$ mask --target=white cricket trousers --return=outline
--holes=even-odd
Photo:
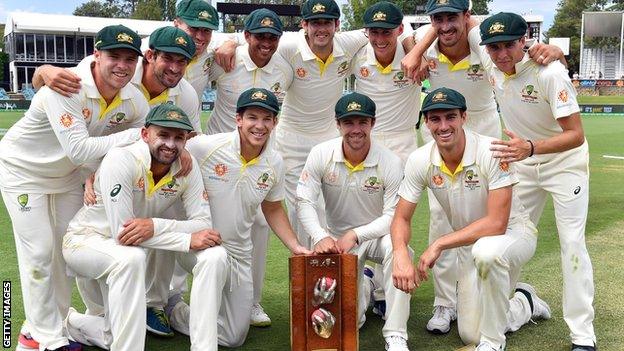
[[[302,171],[309,153],[314,146],[325,141],[338,137],[337,129],[333,129],[329,132],[318,134],[305,134],[291,130],[282,123],[279,122],[275,130],[276,142],[276,149],[283,158],[285,170],[285,176],[286,204],[290,223],[297,235],[299,243],[307,248],[312,249],[311,236],[307,233],[299,222],[296,211],[296,195],[297,185]],[[321,193],[316,205],[317,214],[322,226],[326,226],[324,201]]]
[[[144,349],[146,328],[145,277],[146,248],[119,245],[113,238],[107,238],[95,233],[69,233],[64,237],[63,248],[63,253],[69,269],[78,276],[84,279],[97,281],[100,289],[101,299],[104,305],[104,316],[94,316],[71,313],[68,329],[70,336],[79,342],[89,345],[93,345],[113,351],[140,351]]]
[[[417,135],[414,127],[411,129],[398,132],[382,132],[373,130],[372,137],[377,141],[389,149],[401,158],[403,166],[405,164],[410,154],[417,149]]]
[[[365,279],[363,279],[363,270],[367,259],[381,265],[383,273],[383,288],[385,293],[386,305],[386,320],[382,331],[383,337],[398,336],[408,340],[407,327],[407,322],[409,318],[410,308],[410,299],[411,295],[403,292],[394,286],[392,278],[393,263],[392,244],[390,235],[384,235],[383,237],[373,240],[366,241],[350,250],[352,254],[357,254],[358,258],[358,284],[360,293],[358,295],[358,317],[360,322],[359,327],[363,325],[365,321],[365,313],[368,307],[370,295],[370,283]]]
[[[442,306],[452,308],[456,308],[457,272],[457,256],[456,249],[450,249],[443,252],[432,269],[432,274],[434,286],[434,306]],[[464,128],[486,136],[497,138],[501,138],[502,132],[500,117],[495,108],[490,111],[485,111],[481,114],[474,114],[478,117],[471,118],[469,114]],[[429,232],[429,245],[440,237],[453,231],[451,226],[442,208],[432,193],[428,188],[428,198],[430,211]],[[420,129],[424,144],[433,140],[433,139],[422,116]]]
[[[505,347],[505,331],[515,331],[530,320],[532,313],[527,298],[521,293],[514,293],[515,287],[523,265],[527,263],[534,254],[537,242],[536,230],[532,223],[522,224],[518,223],[507,230],[505,234],[480,238],[471,246],[458,247],[458,298],[457,302],[458,328],[459,334],[464,344],[477,344],[486,340],[498,350],[499,346]]]
[[[56,194],[24,193],[1,189],[2,196],[11,220],[15,241],[26,322],[26,328],[39,344],[41,349],[54,349],[68,344],[68,340],[62,331],[62,324],[71,303],[72,280],[67,275],[61,249],[62,238],[66,231],[68,223],[82,205],[83,195],[80,188],[68,192]]]
[[[532,221],[537,224],[541,216],[548,194],[553,198],[556,224],[559,236],[563,279],[563,316],[570,330],[571,342],[580,345],[593,345],[596,341],[593,324],[594,314],[593,304],[594,288],[592,264],[586,247],[585,234],[589,194],[588,146],[586,142],[581,146],[556,155],[547,162],[537,163],[529,158],[517,164],[519,182],[516,186],[520,199],[529,212]]]
[[[178,302],[173,309],[169,318],[171,326],[178,331],[191,336],[191,351],[218,351],[218,345],[229,347],[239,347],[244,343],[249,329],[251,309],[253,302],[253,288],[251,268],[251,258],[241,259],[233,258],[221,245],[203,251],[177,254],[177,258],[181,266],[193,274],[193,282],[191,292],[190,307],[183,301]]]

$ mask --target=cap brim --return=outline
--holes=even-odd
[[[208,22],[195,19],[189,19],[182,17],[181,17],[188,26],[196,28],[207,28],[213,30],[218,30],[218,25]]]
[[[283,34],[282,31],[277,30],[277,29],[265,27],[260,27],[262,28],[258,28],[249,30],[245,29],[250,33],[255,34],[260,34],[267,33],[272,34],[277,36],[281,36]]]
[[[340,18],[339,15],[337,18],[335,15],[327,14],[317,14],[315,15],[311,15],[307,17],[303,18],[304,20],[321,19],[332,19],[336,20]]]
[[[352,112],[348,112],[340,116],[336,116],[336,118],[337,120],[349,117],[356,117],[354,116],[363,117],[367,117],[375,119],[376,117],[377,116],[373,115],[360,111],[350,111]]]
[[[372,22],[374,23],[369,23],[364,25],[364,28],[374,28],[393,29],[398,28],[400,25],[400,23],[398,24],[389,23],[385,22]]]
[[[436,103],[420,110],[423,112],[427,112],[433,110],[441,109],[445,110],[456,109],[466,109],[466,107],[464,106],[460,106],[456,104],[444,103]]]
[[[129,44],[121,43],[116,43],[106,46],[102,46],[98,48],[95,49],[100,50],[106,50],[123,49],[127,49],[131,50],[135,52],[140,56],[144,56],[140,49],[137,48]]]
[[[250,107],[258,107],[263,108],[277,114],[279,113],[279,108],[276,109],[265,103],[261,102],[251,102],[249,103],[244,105],[237,108],[237,110],[238,110]]]
[[[147,128],[150,125],[154,125],[162,127],[180,129],[188,131],[194,131],[194,130],[193,126],[183,123],[176,121],[155,121],[151,122],[147,122],[146,125]]]
[[[516,40],[523,37],[524,33],[523,34],[507,35],[499,35],[489,38],[485,40],[481,41],[479,45],[484,45],[494,43],[502,42],[506,42]]]
[[[162,46],[157,46],[153,49],[157,50],[170,53],[180,54],[187,58],[189,60],[193,58],[193,55],[188,55],[190,54],[186,51],[178,47]]]
[[[446,12],[451,13],[457,13],[462,12],[469,9],[460,9],[453,7],[439,7],[427,12],[427,15],[432,15],[434,14]]]

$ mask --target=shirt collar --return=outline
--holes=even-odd
[[[402,43],[397,39],[397,45],[392,63],[391,64],[391,70],[401,70],[401,61],[405,55],[405,52]],[[379,64],[375,55],[374,50],[370,42],[366,46],[366,64],[372,66],[376,66]]]
[[[247,71],[253,71],[257,69],[262,69],[260,70],[267,72],[265,73],[271,74],[275,65],[275,61],[274,58],[277,52],[273,54],[269,62],[263,67],[258,67],[253,61],[249,54],[249,44],[244,45],[237,48],[236,56],[240,58],[245,67]]]
[[[303,30],[301,30],[297,33],[300,37],[298,41],[298,48],[302,58],[305,61],[314,60],[318,57],[312,51],[308,44]],[[332,54],[335,58],[340,57],[345,55],[344,50],[337,38],[338,33],[335,33],[333,40],[333,49]]]
[[[476,135],[472,132],[464,129],[465,134],[466,142],[465,148],[461,163],[460,163],[464,168],[472,165],[476,162],[477,142]],[[434,140],[431,150],[430,160],[433,165],[440,168],[442,165],[443,161],[437,145]]]
[[[368,153],[365,159],[362,163],[364,167],[374,167],[379,164],[380,158],[380,153],[377,145],[375,141],[371,139],[371,145]],[[345,163],[346,166],[347,159],[345,159],[342,147],[342,137],[338,137],[340,138],[334,139],[335,143],[333,149],[333,161],[337,163]],[[359,166],[357,165],[351,165],[354,166]]]

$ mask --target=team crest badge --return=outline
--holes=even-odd
[[[176,111],[169,111],[167,114],[167,118],[173,120],[177,120],[181,118],[182,116]]]
[[[73,116],[67,113],[63,113],[60,118],[60,124],[67,128],[71,126],[73,123]]]
[[[443,177],[440,175],[435,175],[432,177],[432,181],[436,186],[440,186],[443,185],[444,181]]]
[[[509,163],[507,162],[500,162],[499,166],[502,171],[504,172],[508,172],[509,170]]]
[[[268,188],[269,186],[269,184],[267,183],[270,177],[269,173],[265,172],[264,173],[260,175],[257,181],[257,185],[259,190],[264,190]]]
[[[260,25],[264,27],[270,27],[274,26],[274,22],[268,17],[266,17],[261,20]]]
[[[228,169],[226,165],[221,163],[216,165],[215,164],[214,170],[216,175],[220,177],[222,177],[227,173]]]
[[[18,209],[22,212],[27,212],[31,210],[31,208],[32,207],[28,206],[29,196],[28,194],[22,194],[17,197],[18,204],[20,205],[20,209]]]
[[[260,100],[264,101],[267,99],[267,95],[261,91],[256,91],[251,95],[251,99],[254,100]]]
[[[440,91],[439,90],[432,98],[432,102],[443,102],[447,101],[447,95]]]
[[[394,75],[393,80],[397,81],[401,81],[404,80],[405,76],[404,72],[403,71],[399,71]]]
[[[174,176],[167,184],[167,186],[170,190],[171,189],[176,185],[176,180]]]
[[[387,17],[387,16],[384,12],[378,11],[380,12],[375,13],[372,18],[373,21],[385,21]]]
[[[303,78],[305,77],[307,73],[305,69],[301,67],[296,69],[296,73],[299,78]]]
[[[325,6],[319,2],[312,7],[312,12],[314,13],[325,12]]]
[[[503,33],[505,29],[505,25],[499,22],[496,22],[490,26],[489,30],[489,34]]]
[[[208,20],[212,17],[211,16],[208,11],[204,10],[198,13],[198,19],[201,20]]]
[[[561,90],[558,94],[558,98],[561,102],[566,103],[568,100],[568,92],[565,90]]]
[[[117,41],[120,42],[126,42],[132,44],[133,42],[133,38],[129,35],[126,33],[121,33],[117,35]]]
[[[465,187],[471,190],[473,190],[480,187],[478,174],[477,174],[471,169],[467,171],[466,170],[464,182],[465,183]]]
[[[281,86],[280,82],[277,82],[271,86],[270,90],[275,93],[277,94],[278,93],[281,91]]]
[[[349,69],[349,65],[348,61],[343,61],[339,66],[337,71],[338,75],[342,75],[343,74]]]
[[[526,87],[522,89],[521,94],[521,101],[531,103],[537,103],[538,96],[538,91],[536,90],[535,89],[533,85],[530,84],[525,86]]]
[[[437,3],[439,5],[444,5],[448,4],[448,0],[437,0],[436,4]]]
[[[125,117],[125,113],[121,112],[117,112],[112,118],[112,120],[116,122],[116,123],[120,123]]]
[[[376,193],[380,190],[382,185],[380,180],[379,178],[375,176],[371,176],[366,179],[364,183],[364,189],[362,189],[370,194],[375,193]]]
[[[347,105],[347,111],[361,111],[361,107],[362,108],[360,104],[354,101]]]
[[[85,119],[85,120],[89,120],[91,118],[92,114],[91,110],[87,108],[83,108],[82,110],[82,114]]]
[[[176,44],[184,46],[187,46],[187,42],[186,39],[181,36],[180,36],[175,39]]]
[[[470,66],[470,71],[474,74],[478,73],[481,67],[480,64],[474,64]]]
[[[370,74],[369,69],[365,67],[361,67],[360,70],[360,74],[363,78],[367,78]]]

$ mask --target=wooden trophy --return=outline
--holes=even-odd
[[[323,255],[294,256],[289,259],[290,280],[291,324],[291,351],[358,351],[357,298],[357,256],[349,254],[329,254]]]

